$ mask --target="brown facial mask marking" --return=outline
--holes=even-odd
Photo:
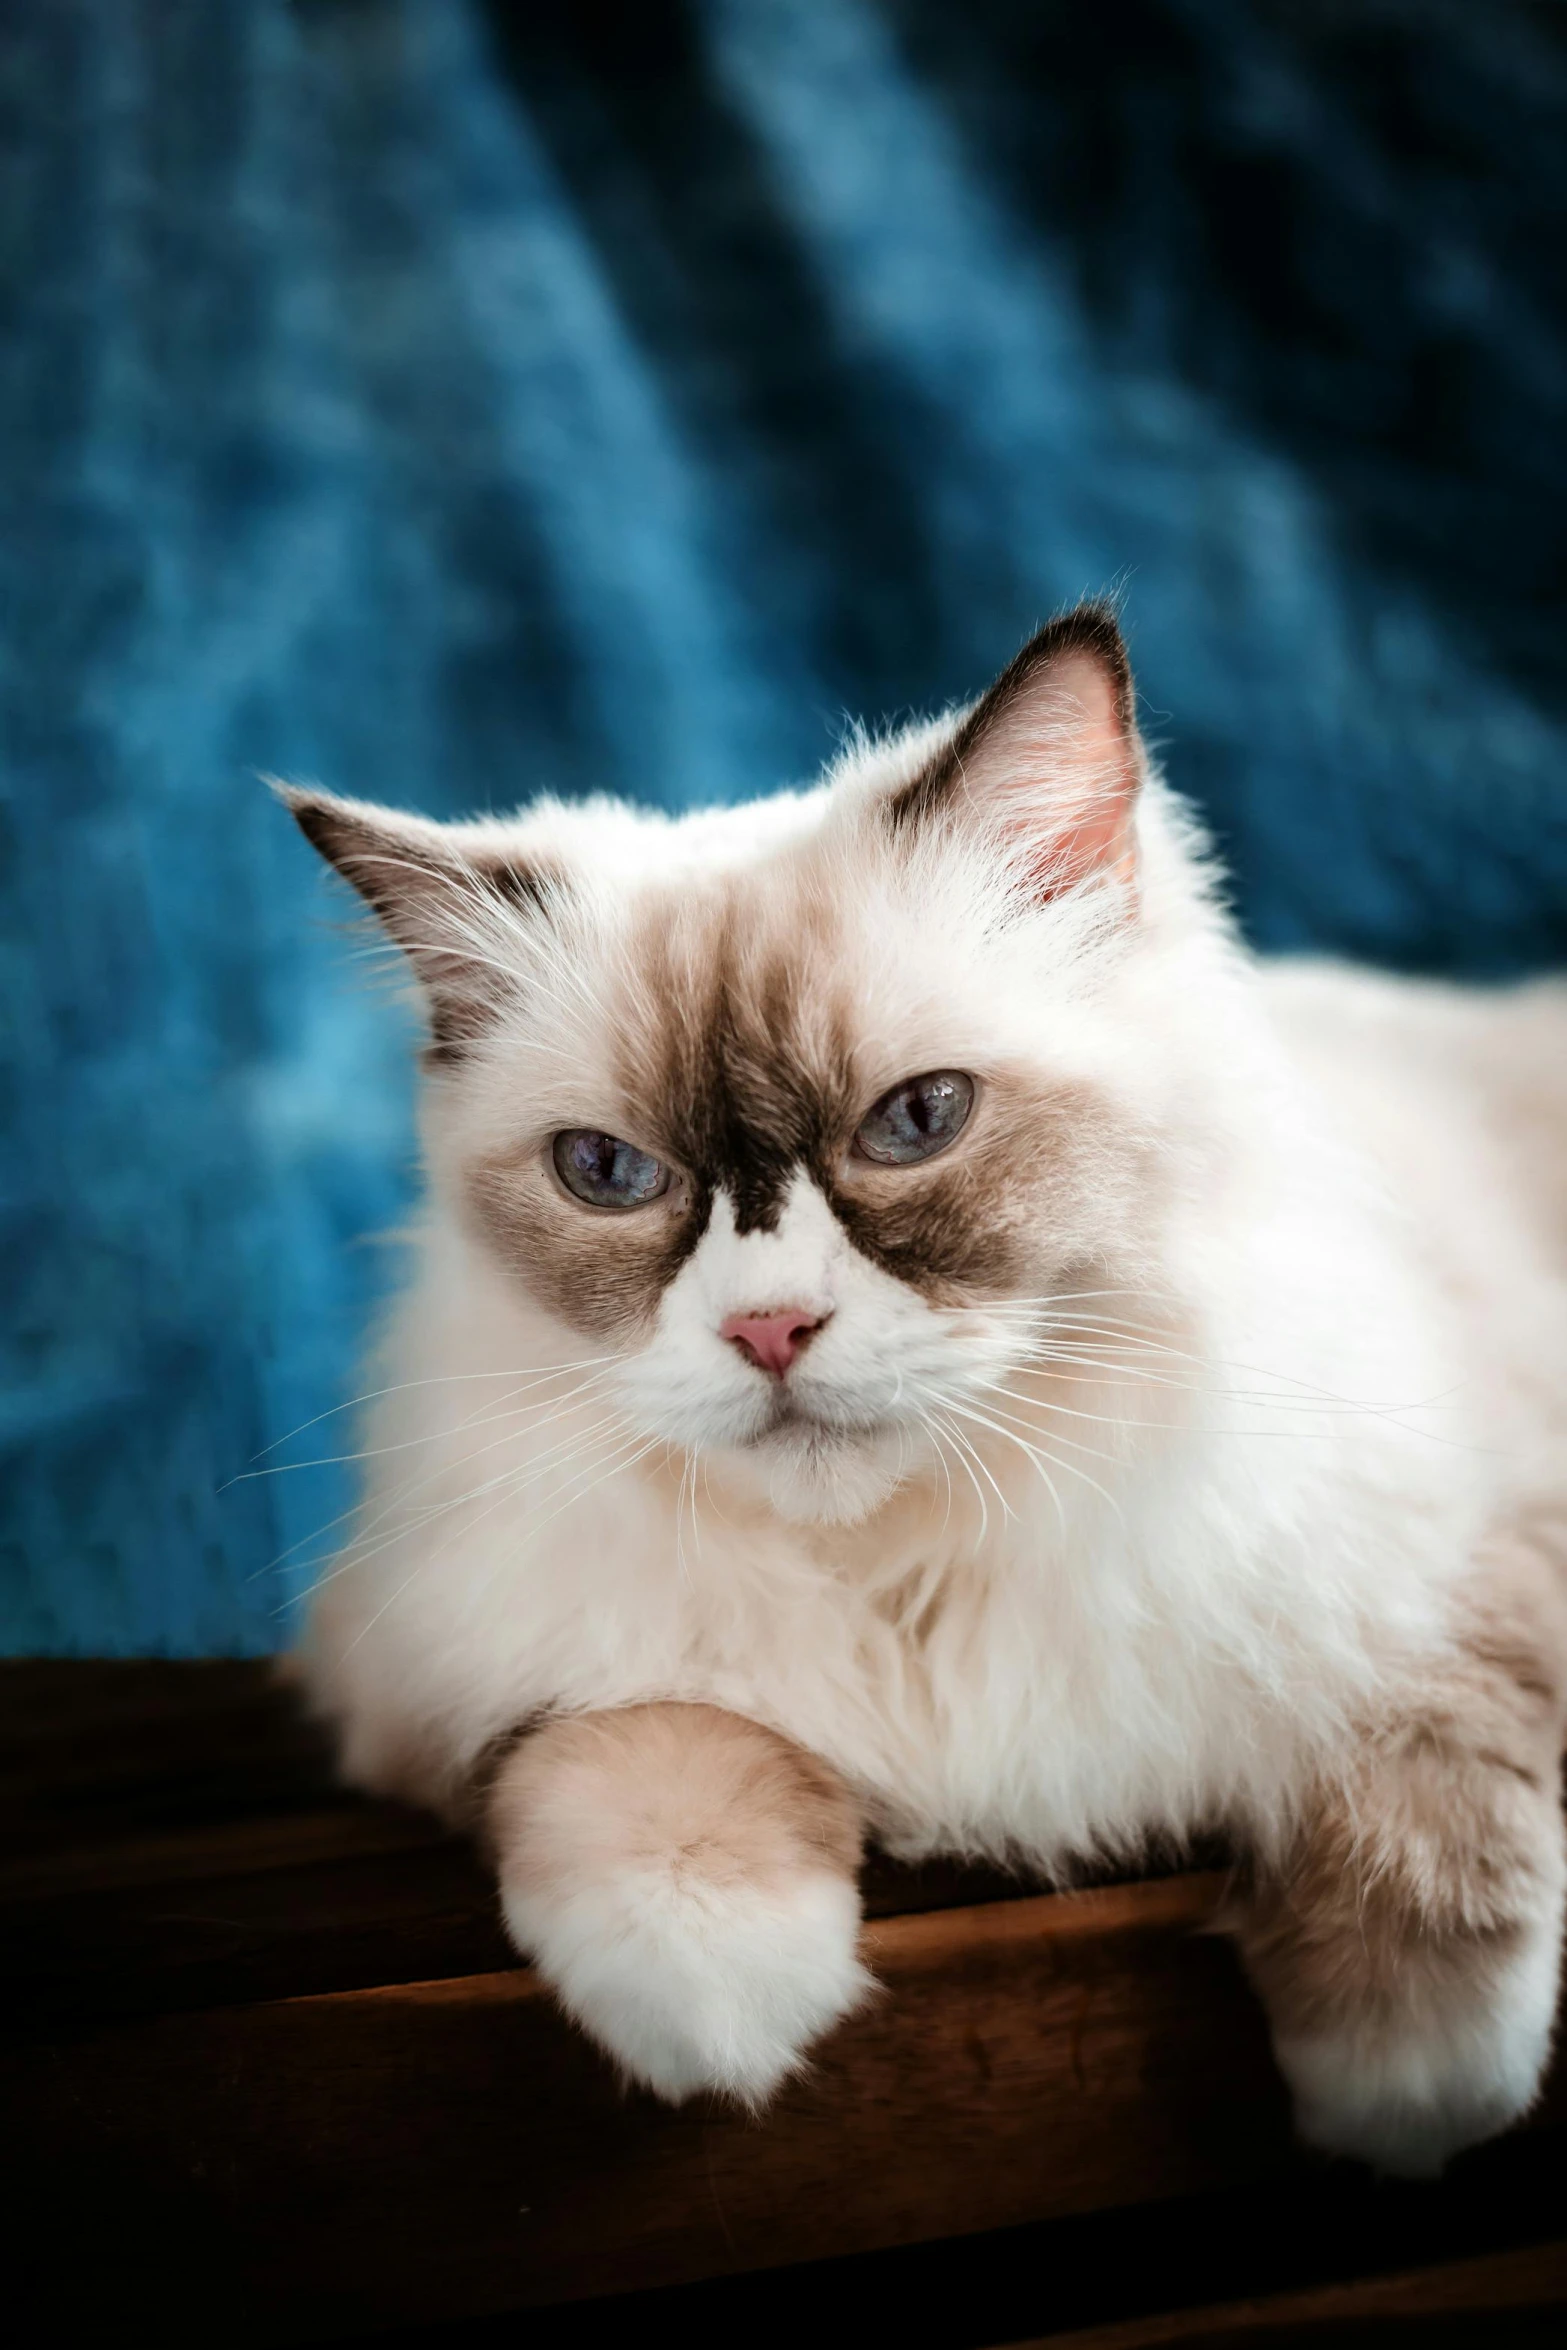
[[[803,1170],[819,1187],[854,1247],[868,1260],[936,1303],[976,1302],[1046,1285],[1066,1265],[1092,1261],[1116,1240],[1135,1173],[1146,1176],[1145,1154],[1109,1102],[1082,1086],[1046,1085],[1022,1072],[992,1074],[969,1132],[930,1164],[881,1170],[847,1160],[855,1126],[890,1079],[919,1073],[862,1065],[848,972],[857,964],[838,932],[830,889],[807,853],[722,882],[664,887],[644,898],[625,956],[637,985],[613,1020],[623,1137],[681,1171],[681,1210],[658,1204],[620,1216],[590,1214],[542,1193],[536,1167],[494,1162],[473,1177],[472,1199],[486,1234],[538,1296],[573,1326],[600,1334],[646,1327],[662,1293],[705,1234],[717,1191],[727,1194],[740,1235],[776,1230],[789,1184]],[[966,768],[1002,742],[1018,702],[1065,660],[1088,657],[1113,690],[1113,719],[1132,743],[1131,680],[1119,632],[1107,607],[1087,605],[1044,629],[1017,657],[925,774],[884,803],[893,834],[951,802]]]
[[[666,1200],[621,1214],[587,1208],[554,1193],[550,1176],[533,1158],[514,1155],[479,1164],[468,1177],[468,1203],[478,1231],[503,1264],[564,1324],[592,1336],[628,1342],[642,1328],[705,1228],[706,1210]]]
[[[702,971],[695,970],[685,941],[669,946],[662,924],[650,924],[651,1000],[670,1008],[664,1035],[640,1039],[622,1056],[621,1081],[633,1114],[699,1188],[698,1238],[706,1223],[714,1190],[727,1191],[740,1234],[776,1230],[785,1192],[798,1166],[821,1166],[858,1113],[855,1079],[842,1016],[833,1009],[811,1042],[804,1035],[808,983],[801,966],[813,943],[805,940],[797,957],[747,954],[736,912],[722,916]],[[828,969],[829,942],[815,942]]]
[[[1091,1089],[1000,1070],[985,1080],[970,1125],[950,1150],[922,1166],[880,1167],[848,1157],[852,1135],[886,1072],[857,1069],[848,1006],[823,979],[847,961],[823,922],[791,952],[761,942],[734,901],[701,928],[674,898],[649,906],[630,958],[641,983],[622,1023],[616,1073],[627,1138],[682,1172],[678,1195],[623,1214],[596,1213],[560,1196],[535,1155],[490,1161],[470,1178],[470,1198],[488,1241],[559,1318],[591,1334],[628,1337],[650,1321],[661,1295],[705,1233],[717,1190],[728,1195],[740,1233],[775,1230],[788,1186],[801,1170],[818,1186],[856,1250],[936,1304],[971,1303],[1042,1285],[1065,1265],[1093,1256],[1116,1226],[1139,1151],[1123,1120]]]
[[[1116,1235],[1139,1146],[1107,1102],[1085,1085],[1048,1085],[1022,1072],[999,1072],[987,1082],[970,1134],[926,1167],[836,1173],[823,1187],[836,1216],[861,1254],[935,1303],[955,1306],[993,1299],[1048,1280]]]

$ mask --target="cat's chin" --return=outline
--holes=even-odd
[[[801,1525],[849,1525],[867,1518],[896,1491],[907,1464],[906,1449],[888,1435],[800,1429],[789,1427],[729,1456],[732,1479],[783,1521]]]

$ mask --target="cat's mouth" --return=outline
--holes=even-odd
[[[775,1443],[813,1451],[827,1451],[869,1441],[887,1433],[886,1421],[822,1411],[791,1395],[779,1394],[770,1415],[749,1441],[757,1447]]]

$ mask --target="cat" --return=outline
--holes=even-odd
[[[867,1992],[855,1871],[867,1832],[900,1855],[984,1855],[1046,1873],[1215,1831],[1245,1860],[1230,1918],[1308,2142],[1397,2171],[1424,2172],[1530,2107],[1551,2047],[1567,1865],[1558,1790],[1567,1671],[1567,986],[1488,993],[1253,957],[1238,940],[1198,827],[1147,758],[1117,618],[1093,603],[1045,625],[976,704],[884,739],[856,736],[814,789],[672,818],[604,799],[447,826],[309,789],[284,792],[307,837],[366,899],[416,978],[429,1023],[421,1126],[429,1191],[414,1273],[377,1358],[358,1529],[311,1599],[302,1668],[354,1781],[478,1825],[493,1855],[509,1934],[624,2074],[672,2100],[717,2090],[757,2108]]]

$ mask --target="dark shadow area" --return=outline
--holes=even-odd
[[[449,2342],[466,2350],[526,2342],[534,2350],[575,2343],[609,2345],[642,2336],[712,2342],[861,2337],[866,2327],[929,2350],[983,2350],[1085,2328],[1455,2262],[1547,2241],[1560,2233],[1560,2181],[1567,2148],[1546,2133],[1496,2143],[1463,2158],[1433,2186],[1378,2181],[1346,2165],[1224,2196],[1197,2198],[683,2288],[377,2337],[391,2350]],[[1560,2314],[1491,2311],[1480,2315],[1353,2322],[1330,2329],[1333,2342],[1559,2342]],[[1318,2340],[1321,2328],[1270,2328],[1257,2339],[1297,2344]]]

